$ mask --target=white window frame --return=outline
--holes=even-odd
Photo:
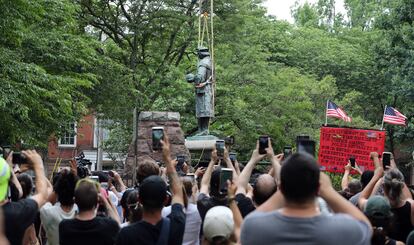
[[[59,138],[58,143],[58,147],[63,148],[75,148],[77,144],[77,124],[75,121],[74,126],[74,134],[75,132],[74,139],[74,144],[61,144],[61,138]]]

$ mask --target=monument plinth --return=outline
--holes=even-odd
[[[187,162],[191,162],[191,155],[185,145],[185,141],[184,134],[181,128],[180,121],[180,114],[177,112],[155,112],[143,111],[145,112],[140,112],[134,126],[135,127],[134,131],[133,142],[129,145],[128,155],[125,168],[125,178],[129,179],[133,179],[136,167],[141,163],[146,160],[163,162],[162,157],[162,151],[154,151],[152,148],[152,127],[164,127],[164,132],[168,135],[171,147],[171,158],[175,159],[177,155],[184,155]]]

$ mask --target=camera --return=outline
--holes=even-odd
[[[81,154],[76,157],[75,156],[75,160],[77,165],[77,171],[78,175],[80,178],[84,178],[88,176],[89,176],[89,170],[88,165],[89,167],[92,163],[89,159],[85,159],[85,156],[83,152]]]

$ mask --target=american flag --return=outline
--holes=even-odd
[[[402,114],[397,110],[392,107],[387,106],[384,114],[383,121],[389,123],[389,124],[402,125],[406,125],[406,121],[407,117],[406,116]]]
[[[339,118],[345,121],[346,122],[351,122],[351,118],[340,108],[333,102],[332,101],[328,101],[326,113],[327,117],[334,117]]]

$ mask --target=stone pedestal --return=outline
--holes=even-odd
[[[210,160],[211,155],[211,151],[215,148],[216,140],[220,139],[215,136],[209,135],[205,135],[207,136],[197,136],[187,137],[185,141],[185,145],[189,151],[190,151],[193,158],[193,160],[192,164],[194,167],[203,166],[207,166]]]
[[[206,135],[208,136],[197,136],[187,137],[185,141],[185,145],[190,151],[203,150],[210,150],[214,149],[216,141],[220,138],[210,135]]]
[[[180,120],[180,114],[176,112],[141,112],[138,117],[134,131],[133,141],[130,146],[129,149],[125,167],[125,178],[130,179],[134,178],[135,170],[138,165],[146,159],[163,163],[161,151],[153,151],[152,146],[152,127],[164,127],[164,131],[168,136],[171,147],[171,158],[174,159],[178,155],[184,155],[186,158],[186,162],[191,162],[191,157],[189,152],[185,145],[185,141],[184,134],[181,128],[179,120]]]

